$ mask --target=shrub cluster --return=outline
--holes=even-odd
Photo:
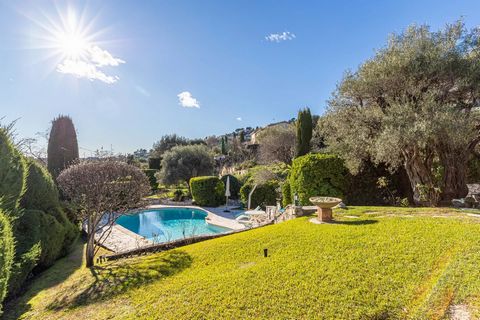
[[[256,208],[254,207],[260,206],[264,207],[268,205],[275,205],[277,196],[277,191],[276,191],[279,186],[278,181],[271,180],[263,183],[258,184],[253,193],[251,199],[251,208]],[[242,202],[247,206],[248,200],[248,196],[255,184],[251,178],[241,187],[240,192]]]
[[[145,169],[141,171],[143,171],[147,177],[149,181],[152,192],[153,191],[157,190],[158,186],[157,178],[156,177],[156,173],[159,171],[156,169]]]
[[[5,209],[5,214],[12,216],[17,213],[18,203],[20,199],[25,191],[26,169],[25,161],[19,152],[14,147],[10,141],[6,131],[0,128],[0,196],[2,200],[1,208]]]
[[[224,184],[218,177],[212,176],[202,176],[200,177],[195,177],[190,179],[190,188],[192,196],[194,200],[198,205],[202,206],[206,206],[215,207],[223,204],[225,200],[224,196],[225,192]]]
[[[310,205],[309,198],[313,196],[327,196],[343,198],[346,194],[348,183],[348,172],[344,165],[343,161],[337,156],[328,154],[310,154],[296,158],[293,162],[288,180],[291,194],[298,194],[300,205]]]
[[[78,231],[75,225],[70,222],[61,207],[58,190],[49,172],[40,164],[30,159],[26,159],[14,148],[6,134],[0,130],[0,198],[4,197],[7,201],[0,201],[0,209],[8,219],[0,221],[1,237],[0,242],[3,247],[9,234],[14,236],[12,242],[15,242],[15,248],[12,252],[13,259],[0,258],[0,273],[0,304],[3,297],[2,291],[6,287],[9,295],[15,295],[32,272],[50,266],[56,259],[65,254],[77,237]]]
[[[9,282],[10,278],[10,273],[12,265],[13,259],[14,247],[14,243],[11,226],[8,216],[0,210],[0,317],[2,313],[2,303],[6,295]]]
[[[235,176],[226,174],[228,175],[221,176],[223,177],[221,179],[225,186],[226,188],[227,177],[229,177],[230,185],[231,200],[232,199],[238,199],[239,197],[240,187],[241,189],[242,185],[240,181]]]

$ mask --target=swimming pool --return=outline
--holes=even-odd
[[[150,209],[144,210],[139,213],[131,215],[124,215],[118,218],[116,222],[125,228],[150,240],[156,242],[164,242],[187,238],[202,235],[208,235],[224,233],[231,231],[230,229],[222,227],[210,225],[206,222],[207,213],[203,210],[192,208],[184,208],[168,207],[166,208]]]

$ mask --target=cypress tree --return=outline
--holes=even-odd
[[[226,155],[227,152],[226,147],[226,139],[223,135],[222,137],[221,144],[221,153],[224,155]]]
[[[53,120],[49,138],[47,155],[48,169],[54,178],[58,176],[62,170],[78,160],[79,156],[78,146],[76,133],[71,117],[61,115]]]
[[[311,113],[309,107],[299,110],[297,119],[296,124],[296,157],[304,155],[310,152],[310,143],[312,136],[313,127],[313,123]]]

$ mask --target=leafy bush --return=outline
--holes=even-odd
[[[53,216],[60,224],[64,230],[65,237],[62,241],[64,249],[62,253],[66,253],[71,244],[74,242],[78,234],[78,231],[74,224],[68,219],[65,213],[60,206],[58,189],[57,188],[50,173],[40,164],[33,160],[28,160],[28,174],[25,193],[20,202],[21,206],[25,209],[30,210],[39,210],[46,214]],[[42,232],[48,232],[48,230],[42,230]],[[16,239],[18,243],[20,240]]]
[[[150,169],[160,170],[161,166],[161,158],[148,158],[148,162],[149,168]]]
[[[231,175],[223,175],[221,179],[225,186],[226,188],[227,177],[230,177],[230,188],[231,198],[234,199],[238,199],[241,186],[242,186],[241,182],[235,176]]]
[[[348,172],[341,159],[334,155],[324,154],[309,154],[298,158],[293,161],[289,179],[291,194],[297,193],[301,205],[305,205],[310,204],[309,198],[313,196],[327,196],[343,198],[347,190]]]
[[[275,205],[277,197],[277,189],[279,186],[278,182],[272,180],[261,184],[257,184],[257,186],[251,197],[251,208],[254,208],[258,206]],[[242,202],[246,205],[248,204],[248,196],[252,189],[253,189],[254,183],[252,179],[250,179],[241,187],[240,192]]]
[[[26,190],[20,202],[21,207],[28,209],[35,209],[45,211],[59,206],[59,197],[58,190],[52,178],[47,169],[37,162],[35,160],[27,159],[26,164],[27,162],[28,173],[26,181]]]
[[[282,185],[282,203],[283,207],[285,207],[289,204],[292,204],[293,202],[290,185],[288,181],[285,181]]]
[[[157,179],[155,175],[158,171],[157,169],[145,169],[143,170],[142,170],[146,175],[149,181],[152,192],[153,191],[157,190],[158,186],[158,184]]]
[[[0,315],[2,314],[2,310],[1,305],[4,299],[6,294],[10,276],[10,271],[12,266],[14,250],[14,241],[13,239],[11,225],[8,217],[0,210]]]
[[[25,210],[23,214],[16,220],[15,224],[14,233],[16,242],[15,255],[8,291],[9,295],[12,296],[16,295],[39,261],[41,254],[41,233],[50,231],[41,229],[41,223],[42,215],[38,214],[34,210],[33,214],[30,210]]]
[[[14,148],[5,130],[0,128],[0,194],[2,198],[2,203],[0,207],[5,209],[7,214],[13,215],[18,205],[19,201],[25,190],[26,169],[24,160],[20,153]]]
[[[198,205],[203,206],[208,206],[215,207],[220,205],[224,202],[224,198],[225,190],[223,182],[217,177],[213,176],[203,176],[201,177],[195,177],[190,180],[190,188],[192,196],[194,200]]]
[[[38,263],[38,267],[43,268],[51,266],[54,262],[61,254],[64,247],[64,240],[66,231],[58,221],[53,216],[38,210],[27,210],[25,214],[39,215],[40,227],[41,231],[41,253],[40,258]]]

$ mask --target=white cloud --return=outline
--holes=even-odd
[[[92,81],[97,80],[102,81],[108,84],[114,83],[119,79],[118,76],[109,76],[92,64],[81,60],[66,59],[61,63],[57,66],[57,72],[74,75],[78,78],[86,78]]]
[[[242,117],[237,117],[236,120],[238,121],[242,121]]]
[[[189,108],[200,108],[200,106],[199,101],[195,98],[193,97],[191,93],[187,91],[180,92],[177,96],[179,100],[179,104],[184,107]]]
[[[119,80],[119,76],[111,76],[106,74],[99,68],[106,66],[115,67],[126,62],[121,59],[113,57],[107,50],[104,50],[97,46],[93,45],[87,45],[82,56],[74,58],[67,58],[57,65],[57,72],[65,74],[70,74],[75,76],[78,78],[86,78],[91,81],[98,80],[109,84],[113,84]]]
[[[281,33],[273,33],[266,36],[265,37],[266,40],[272,42],[278,42],[276,43],[283,41],[292,40],[296,38],[296,36],[295,34],[288,31],[285,31]]]
[[[101,49],[97,46],[90,46],[87,50],[88,54],[90,57],[90,61],[94,64],[99,67],[106,66],[117,66],[120,64],[126,63],[123,59],[115,58],[106,50]]]

